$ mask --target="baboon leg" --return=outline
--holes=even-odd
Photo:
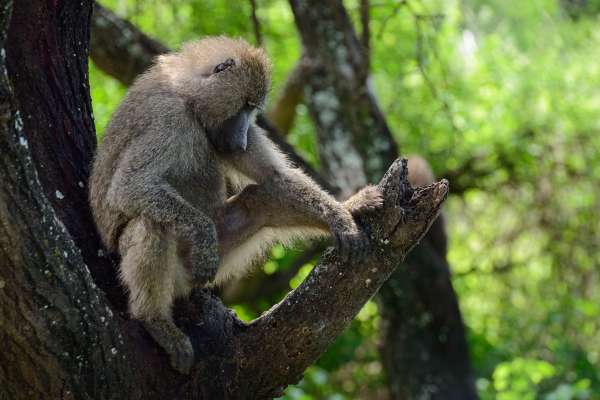
[[[185,293],[176,293],[176,284],[182,285],[182,275],[185,271],[177,253],[177,242],[172,234],[165,228],[143,217],[138,217],[129,222],[122,234],[119,243],[119,248],[122,258],[120,268],[120,278],[129,291],[129,302],[130,312],[133,317],[142,321],[146,329],[152,337],[165,351],[169,356],[172,367],[183,373],[188,373],[193,363],[194,357],[193,349],[189,339],[172,321],[172,308],[175,295],[185,295]]]
[[[271,247],[276,243],[289,244],[297,240],[310,239],[329,236],[328,227],[319,220],[311,218],[305,214],[287,206],[278,198],[270,193],[268,188],[258,185],[252,184],[228,200],[217,222],[217,229],[219,240],[220,263],[215,282],[218,284],[234,277],[244,275],[253,264],[260,262]],[[381,195],[375,186],[367,186],[342,204],[354,215],[360,214],[380,208],[384,204]]]

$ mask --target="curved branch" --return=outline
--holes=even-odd
[[[425,233],[438,214],[448,192],[448,182],[444,181],[422,188],[414,189],[408,184],[406,160],[397,160],[390,168],[378,186],[384,195],[384,209],[362,218],[361,225],[371,234],[372,254],[361,263],[356,262],[342,263],[334,249],[328,250],[305,281],[265,314],[246,326],[231,315],[219,317],[222,307],[219,301],[203,292],[196,292],[192,307],[200,307],[193,312],[187,311],[188,317],[184,320],[196,341],[207,342],[207,332],[226,339],[231,344],[215,355],[212,346],[204,346],[200,352],[202,360],[197,367],[203,369],[208,367],[204,360],[209,359],[212,366],[224,364],[236,380],[228,382],[229,388],[244,388],[244,394],[249,398],[266,398],[278,395],[287,385],[298,381],[304,371],[348,325],[361,308],[377,291],[406,255]],[[211,316],[195,322],[188,319],[197,312]],[[211,395],[221,397],[227,394],[235,396],[236,391],[225,393],[211,390]],[[201,376],[206,372],[195,368],[193,374]],[[219,320],[219,326],[211,322],[213,318]]]
[[[255,39],[258,46],[262,46],[263,44],[262,34],[260,21],[258,17],[257,9],[258,9],[256,2],[256,0],[250,0],[251,10],[251,16],[253,27]]]
[[[289,74],[286,82],[276,100],[269,109],[267,113],[268,118],[282,135],[287,135],[292,128],[296,115],[296,109],[299,104],[303,102],[305,85],[308,76],[311,72],[311,64],[303,55]]]

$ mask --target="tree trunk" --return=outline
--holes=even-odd
[[[384,208],[364,218],[364,225],[372,234],[372,253],[362,264],[342,263],[334,250],[329,249],[306,280],[280,303],[249,325],[242,322],[217,299],[205,290],[197,290],[176,308],[176,321],[192,338],[197,358],[190,376],[183,376],[170,369],[167,358],[135,320],[129,320],[123,310],[124,293],[115,282],[114,260],[105,256],[92,224],[86,200],[87,178],[95,144],[87,77],[90,1],[62,2],[0,0],[0,318],[0,340],[4,346],[0,356],[0,398],[21,399],[166,399],[269,398],[279,394],[288,384],[297,382],[303,372],[345,328],[367,300],[374,295],[399,262],[422,237],[438,213],[449,189],[445,181],[414,191],[407,182],[406,161],[396,161],[379,184],[385,200]]]
[[[379,299],[382,305],[381,325],[382,345],[381,357],[393,399],[447,399],[465,400],[478,398],[470,365],[464,327],[460,315],[456,296],[451,285],[449,267],[445,259],[433,248],[431,238],[425,237],[380,291]],[[430,231],[441,229],[434,225]]]
[[[380,300],[382,308],[382,357],[392,397],[396,399],[477,399],[470,363],[464,328],[457,300],[451,284],[445,252],[446,234],[442,223],[439,219],[421,243],[384,286]],[[305,99],[317,128],[320,152],[327,175],[337,183],[343,193],[351,193],[364,184],[361,176],[376,182],[389,161],[397,156],[397,147],[368,83],[368,61],[341,0],[290,0],[307,57],[318,71],[307,78]]]

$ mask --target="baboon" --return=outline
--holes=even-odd
[[[264,102],[269,87],[270,63],[263,50],[251,46],[243,40],[223,37],[213,37],[184,44],[180,51],[158,57],[154,65],[135,81],[109,123],[95,158],[90,185],[90,201],[97,226],[107,248],[121,255],[120,278],[128,290],[131,316],[141,320],[155,341],[165,349],[174,368],[187,374],[193,362],[193,351],[189,338],[172,322],[171,309],[175,298],[188,296],[192,287],[219,284],[243,274],[275,243],[331,234],[342,258],[361,258],[368,249],[368,240],[351,215],[381,206],[381,196],[375,187],[368,187],[344,204],[339,203],[298,169],[292,166],[255,123],[255,115]]]

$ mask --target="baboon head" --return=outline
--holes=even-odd
[[[256,110],[263,105],[269,88],[271,64],[263,49],[253,47],[242,39],[233,39],[221,36],[208,38],[185,44],[180,51],[159,57],[158,67],[175,90],[186,98],[189,110],[205,129],[214,147],[221,152],[230,152],[245,151],[247,143],[247,131]]]

